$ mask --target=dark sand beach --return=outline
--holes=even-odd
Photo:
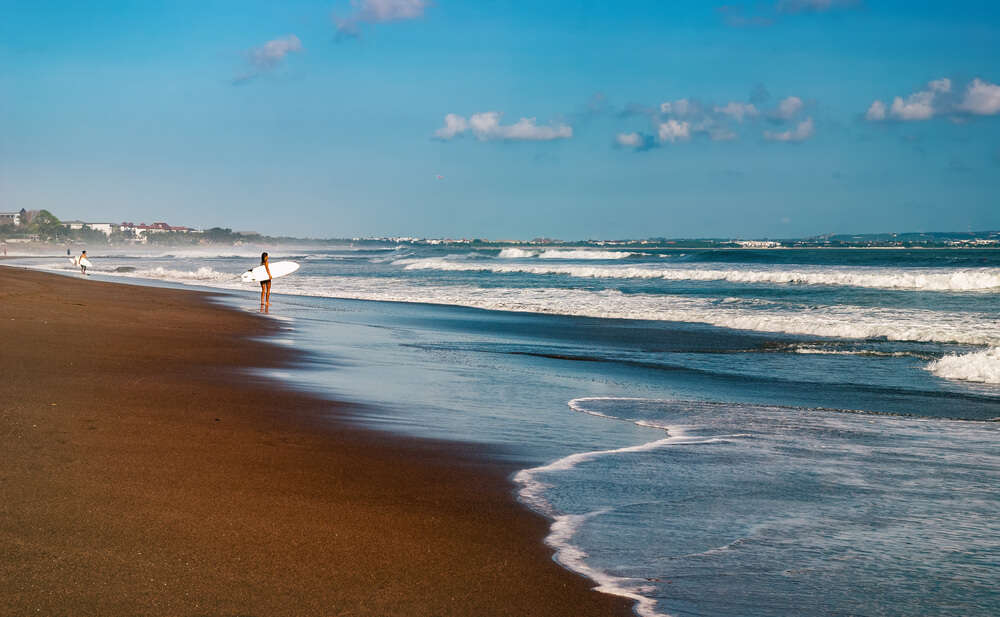
[[[337,615],[630,615],[629,602],[590,590],[593,584],[555,565],[542,541],[549,524],[514,502],[508,477],[512,469],[471,448],[395,437],[359,429],[342,420],[350,409],[247,376],[245,367],[277,367],[295,360],[294,352],[251,340],[274,332],[274,321],[216,306],[201,293],[112,284],[0,266],[0,615],[332,616]]]

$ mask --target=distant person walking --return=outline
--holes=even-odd
[[[261,306],[269,306],[269,299],[272,281],[269,267],[268,252],[263,252],[261,256],[261,265],[264,266],[267,273],[267,279],[260,282],[261,288]]]

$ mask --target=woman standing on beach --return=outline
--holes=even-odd
[[[268,277],[267,279],[260,282],[261,288],[261,306],[269,305],[269,299],[272,280],[271,279],[271,273],[269,268],[268,253],[264,251],[261,256],[261,264],[265,267]]]

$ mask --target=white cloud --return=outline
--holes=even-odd
[[[928,83],[928,86],[931,91],[943,93],[947,93],[951,91],[952,84],[950,78],[942,78],[937,80],[933,80]]]
[[[258,76],[262,72],[271,70],[281,65],[288,54],[300,52],[304,49],[301,42],[296,35],[293,34],[271,40],[258,47],[253,48],[247,52],[247,60],[254,67],[234,78],[233,82],[237,84],[246,82]]]
[[[886,117],[886,106],[881,100],[875,100],[868,109],[865,115],[865,118],[870,121],[883,121]]]
[[[924,120],[933,117],[934,113],[934,108],[933,106],[935,95],[934,91],[921,91],[912,94],[905,100],[898,96],[894,98],[890,108],[890,114],[893,118],[906,121],[913,120]]]
[[[259,68],[272,68],[281,62],[289,53],[296,52],[300,52],[303,48],[300,40],[296,35],[292,34],[287,36],[269,41],[261,46],[251,50],[251,61]]]
[[[793,96],[789,96],[781,101],[773,114],[776,117],[783,120],[790,120],[803,109],[804,105],[803,101],[799,97]]]
[[[756,103],[732,100],[724,104],[715,105],[690,98],[683,98],[661,103],[657,110],[650,110],[647,114],[652,124],[653,136],[640,133],[619,133],[614,140],[618,146],[646,150],[657,146],[706,138],[716,142],[734,141],[740,138],[740,126],[766,117],[775,124],[794,123],[803,119],[806,105],[802,99],[796,96],[788,96],[772,108],[763,111]],[[787,141],[800,141],[811,137],[813,129],[813,120],[809,118],[783,133],[767,132],[768,139]]]
[[[661,103],[660,108],[661,113],[682,116],[690,115],[696,111],[697,106],[687,99],[681,99],[674,102],[667,102]]]
[[[516,124],[507,127],[497,126],[495,131],[502,139],[513,140],[525,140],[548,141],[558,139],[566,139],[572,137],[572,127],[563,124],[552,126],[537,126],[535,118],[521,118]]]
[[[619,146],[631,148],[637,148],[643,145],[644,141],[641,135],[635,131],[631,133],[620,133],[616,136],[615,141]]]
[[[958,106],[958,110],[978,115],[995,115],[1000,113],[1000,85],[992,84],[976,78],[969,84],[962,101]]]
[[[687,121],[682,122],[672,119],[670,119],[658,125],[658,138],[661,143],[668,142],[673,143],[679,141],[685,141],[690,139],[690,125]]]
[[[472,115],[469,120],[469,126],[479,139],[483,140],[487,139],[492,135],[498,135],[500,126],[499,122],[502,115],[500,112],[485,112]]]
[[[453,114],[447,114],[445,117],[445,126],[435,131],[434,136],[440,139],[449,140],[462,133],[468,129],[468,122],[464,117]]]
[[[759,113],[756,107],[752,103],[730,102],[724,107],[717,106],[713,108],[715,112],[728,116],[734,119],[738,122],[742,123],[744,117],[755,117]]]
[[[538,126],[535,118],[523,118],[511,125],[500,125],[502,113],[494,111],[472,114],[468,119],[454,114],[446,114],[444,126],[435,131],[434,136],[439,139],[450,140],[469,131],[480,141],[498,140],[511,141],[549,141],[572,138],[573,134],[572,127],[564,124],[557,124],[550,126]]]
[[[888,108],[879,99],[872,103],[865,115],[865,119],[875,123],[885,120],[897,120],[903,122],[922,120],[928,120],[936,116],[952,114],[952,120],[958,120],[955,114],[968,113],[983,113],[977,110],[989,110],[990,88],[995,88],[994,96],[996,100],[994,111],[986,114],[1000,112],[1000,87],[975,79],[969,86],[961,103],[955,104],[956,96],[952,94],[952,80],[946,77],[927,82],[927,88],[913,93],[905,98],[900,96],[894,97]]]
[[[814,132],[814,124],[812,118],[810,117],[802,121],[793,129],[782,132],[777,132],[765,131],[764,136],[766,140],[785,142],[801,142],[811,137]]]
[[[422,17],[425,10],[430,4],[428,0],[352,0],[353,13],[344,18],[334,18],[338,35],[343,36],[358,36],[360,23],[381,23],[416,19]]]

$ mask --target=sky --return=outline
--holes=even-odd
[[[163,222],[205,228],[216,226],[298,237],[410,236],[506,239],[690,237],[786,238],[832,233],[1000,230],[1000,3],[984,1],[828,0],[625,1],[291,0],[108,1],[0,0],[0,210],[48,209],[64,220]]]

